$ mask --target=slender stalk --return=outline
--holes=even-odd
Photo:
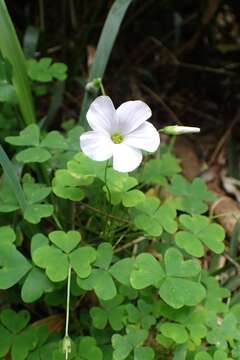
[[[71,340],[69,336],[69,320],[70,302],[70,298],[71,280],[71,266],[69,263],[68,273],[67,290],[66,309],[66,315],[65,330],[65,334],[63,342],[63,350],[65,353],[65,359],[68,360],[69,355],[71,352]]]

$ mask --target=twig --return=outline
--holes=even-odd
[[[240,108],[237,113],[231,123],[227,130],[220,139],[209,161],[209,166],[211,166],[215,161],[219,153],[225,144],[229,137],[233,128],[235,125],[240,119]]]
[[[131,224],[128,220],[117,217],[111,214],[107,214],[99,209],[92,206],[88,204],[84,203],[81,204],[81,205],[90,210],[94,211],[96,213],[100,214],[100,215],[105,217],[112,218],[112,219],[125,224]]]
[[[142,236],[122,246],[115,249],[114,252],[114,253],[118,253],[124,250],[126,250],[126,249],[136,245],[137,244],[141,243],[142,241],[146,240],[146,237]]]

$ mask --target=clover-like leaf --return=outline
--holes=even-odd
[[[13,145],[18,146],[38,146],[39,144],[40,133],[39,126],[36,124],[32,124],[28,126],[25,129],[20,132],[19,136],[9,136],[5,138],[5,141]]]
[[[79,232],[77,231],[70,231],[66,232],[62,231],[54,231],[49,234],[49,238],[51,242],[55,244],[56,246],[62,250],[67,254],[69,254],[79,243],[81,239],[81,236]]]
[[[77,273],[78,277],[83,279],[88,277],[91,273],[92,268],[91,264],[96,260],[96,251],[93,247],[89,246],[84,246],[73,251],[69,256],[70,262],[72,266],[76,273]]]
[[[204,255],[204,245],[208,246],[209,249],[218,254],[224,251],[224,242],[223,244],[224,236],[224,232],[223,228],[219,225],[210,223],[209,218],[205,216],[199,215],[195,215],[191,216],[187,215],[181,215],[179,219],[181,224],[186,230],[180,231],[176,234],[176,242],[178,246],[182,248],[186,251],[193,256],[200,257]]]
[[[40,222],[42,218],[48,217],[52,215],[53,213],[53,205],[47,204],[31,204],[27,206],[24,212],[24,219],[31,223],[36,224]]]
[[[201,214],[207,211],[208,207],[206,203],[208,201],[213,201],[216,197],[210,192],[209,192],[207,187],[203,180],[199,178],[195,178],[192,183],[190,183],[180,175],[173,176],[171,185],[169,189],[172,194],[180,198],[179,206],[179,210],[181,210],[191,214]]]
[[[0,289],[7,289],[13,286],[30,270],[31,266],[22,254],[17,250],[15,246],[7,243],[0,243]]]
[[[189,336],[184,326],[180,324],[166,322],[160,325],[160,330],[164,336],[171,339],[177,344],[182,344],[186,342],[188,340]]]
[[[53,289],[53,285],[52,284],[48,279],[43,271],[35,267],[28,273],[21,290],[21,296],[24,302],[27,303],[31,303],[37,300],[42,296],[44,292],[48,292],[52,290]]]
[[[60,132],[56,131],[52,131],[48,133],[42,141],[41,140],[40,146],[43,147],[51,149],[57,149],[66,150],[68,149],[68,145],[67,142],[64,137]]]
[[[16,238],[16,236],[14,230],[9,226],[1,226],[0,229],[0,245],[4,243],[10,244],[15,242]]]
[[[60,250],[53,246],[46,245],[41,247],[40,247],[35,250],[32,255],[34,263],[38,266],[44,269],[46,269],[46,274],[51,281],[56,282],[62,281],[66,279],[68,275],[68,268],[69,264],[68,260],[67,255],[63,254]],[[58,265],[61,264],[61,266]]]
[[[153,349],[154,348],[149,347],[145,346],[147,347],[139,347],[134,350],[134,360],[151,360],[155,359],[155,353]]]
[[[27,179],[26,174],[23,179],[23,189],[26,196],[27,202],[30,204],[34,204],[40,202],[46,198],[47,198],[51,191],[51,188],[46,186],[45,184],[37,183],[34,182],[32,178],[28,178]]]
[[[142,181],[147,184],[156,184],[165,185],[166,183],[166,178],[170,178],[181,171],[181,169],[179,165],[179,162],[174,155],[173,156],[170,152],[166,152],[168,153],[163,154],[160,159],[149,160],[144,166],[141,178]]]
[[[199,262],[194,260],[190,260],[184,261],[181,252],[175,248],[169,248],[166,252],[164,258],[165,266],[167,275],[171,276],[182,277],[193,277],[197,275],[198,275],[201,270],[201,267]]]
[[[111,244],[107,243],[102,243],[98,246],[97,253],[97,257],[95,262],[95,266],[107,270],[109,267],[111,263],[113,255],[113,250]]]
[[[169,305],[176,309],[180,308],[185,305],[189,306],[193,306],[197,304],[203,300],[206,295],[206,291],[202,284],[198,281],[187,279],[195,276],[199,274],[201,268],[198,262],[191,260],[184,261],[182,255],[176,248],[171,248],[166,251],[164,259],[166,272],[167,276],[161,284],[160,288],[159,293],[162,299]]]
[[[104,300],[110,300],[112,299],[116,296],[117,292],[115,284],[109,272],[101,269],[94,269],[91,273],[89,277],[85,279],[82,279],[78,278],[78,282],[79,286],[85,290],[90,290],[94,289],[94,290],[99,298],[99,299]]]
[[[32,327],[26,327],[30,319],[29,313],[24,310],[17,313],[10,309],[4,309],[0,314],[0,319],[4,327],[0,326],[0,335],[6,337],[6,339],[0,341],[0,354],[4,356],[8,353],[11,347],[11,360],[25,360],[29,352],[33,349],[37,342],[36,333]]]
[[[160,264],[152,255],[147,253],[143,253],[143,254],[138,255],[135,261],[133,271],[131,272],[130,279],[131,285],[136,289],[143,289],[147,287],[152,285],[156,287],[158,287],[160,284],[165,275],[163,270]]]
[[[55,176],[52,183],[53,188],[53,192],[59,197],[66,199],[77,201],[79,201],[83,199],[85,195],[85,193],[83,189],[83,187],[92,183],[92,178],[90,177],[84,177],[84,178],[73,175],[67,170],[57,170],[55,174]]]
[[[177,230],[176,213],[176,209],[172,206],[170,202],[161,205],[159,200],[154,197],[151,198],[147,198],[137,206],[133,213],[134,223],[137,228],[142,230],[148,234],[152,236],[160,236],[163,230],[163,229],[169,233],[173,234]]]
[[[125,258],[118,261],[112,266],[111,265],[110,271],[114,278],[122,284],[128,286],[129,288],[130,284],[130,275],[134,268],[135,261],[134,258]]]
[[[91,337],[86,336],[82,338],[81,338],[79,343],[77,351],[79,360],[103,360],[103,357],[101,349],[97,346],[96,341],[95,339]]]
[[[51,155],[46,149],[38,147],[32,147],[21,151],[16,155],[16,159],[17,161],[25,164],[28,163],[41,163],[45,162],[51,158]]]

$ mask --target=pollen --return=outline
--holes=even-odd
[[[113,143],[118,144],[122,143],[123,139],[123,136],[119,133],[115,133],[111,135],[111,140],[112,138]]]

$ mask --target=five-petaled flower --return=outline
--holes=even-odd
[[[83,152],[90,158],[97,161],[104,161],[113,158],[113,168],[119,172],[127,172],[135,170],[140,164],[142,160],[142,150],[150,152],[154,152],[158,149],[160,142],[160,137],[158,132],[154,126],[146,120],[150,118],[152,114],[151,110],[148,105],[143,102],[138,100],[125,102],[116,109],[108,96],[98,96],[90,106],[86,116],[89,124],[92,130],[84,133],[80,136],[80,146]]]

